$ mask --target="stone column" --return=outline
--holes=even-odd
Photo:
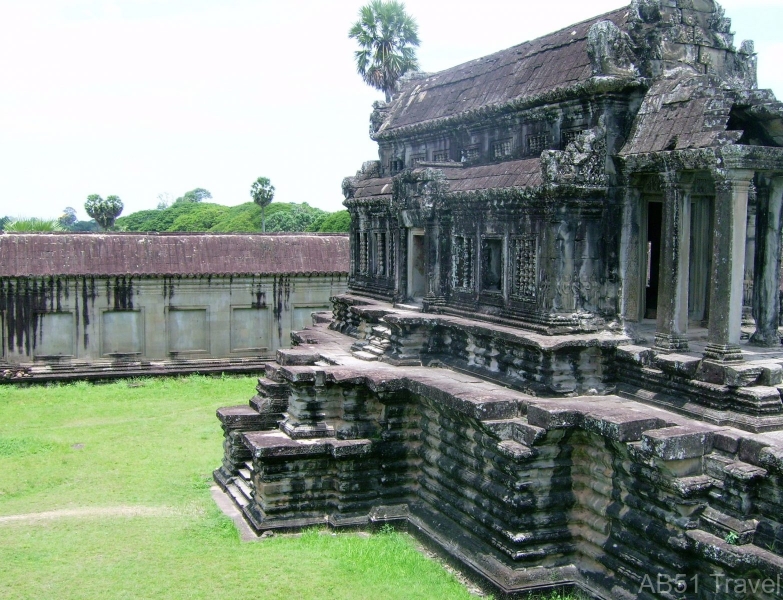
[[[743,304],[742,327],[754,327],[756,314],[753,305],[753,298],[756,246],[757,212],[757,195],[755,186],[751,184],[749,191],[747,216],[746,233],[745,265],[743,287]]]
[[[668,172],[661,175],[664,192],[661,244],[661,255],[655,348],[666,352],[687,350],[688,300],[688,291],[690,256],[690,233],[691,209],[690,184],[681,182],[678,173]]]
[[[710,298],[708,342],[704,353],[705,359],[718,362],[732,362],[744,360],[739,345],[742,313],[748,192],[754,172],[750,170],[728,169],[714,169],[713,174],[715,182],[715,193],[712,277],[710,291]]]
[[[643,290],[642,274],[644,270],[644,261],[642,255],[642,237],[647,233],[642,231],[641,194],[633,181],[626,190],[623,206],[622,226],[620,233],[620,248],[619,265],[621,285],[620,308],[620,315],[624,322],[638,322],[641,317]]]
[[[441,268],[440,261],[441,229],[437,219],[429,219],[425,227],[425,254],[427,262],[427,271],[426,297],[428,300],[437,302],[437,298],[441,295],[441,283],[440,278]]]
[[[759,188],[757,196],[758,206],[756,232],[756,248],[754,269],[753,308],[756,319],[756,330],[749,340],[751,344],[761,346],[779,346],[778,324],[780,304],[779,298],[781,254],[781,225],[783,225],[783,177],[774,177]]]

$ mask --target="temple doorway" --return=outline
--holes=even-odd
[[[416,301],[421,300],[426,294],[426,263],[424,229],[410,229],[408,239],[408,297]]]
[[[662,202],[649,200],[647,204],[646,268],[645,303],[643,314],[645,319],[656,319],[658,299],[661,249],[662,214]]]

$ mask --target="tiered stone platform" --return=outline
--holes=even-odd
[[[297,335],[299,347],[279,351],[249,404],[217,411],[225,434],[223,465],[214,474],[256,532],[288,530],[325,523],[333,527],[366,527],[390,521],[407,527],[502,596],[560,585],[576,586],[599,598],[661,598],[653,585],[684,573],[690,594],[695,581],[700,590],[689,597],[715,598],[715,576],[760,581],[783,575],[783,432],[752,433],[733,427],[700,422],[676,412],[616,395],[553,390],[545,372],[528,391],[510,388],[502,370],[486,352],[453,367],[420,351],[429,335],[417,337],[416,318],[424,322],[432,317],[375,305],[374,323],[357,317],[352,324],[338,316],[335,326],[355,335],[345,336],[321,323]],[[609,342],[582,340],[577,349],[600,348],[603,364],[612,366],[616,346],[630,346],[618,336]],[[608,388],[614,379],[607,370],[596,382]],[[476,375],[496,367],[495,382]],[[407,341],[398,338],[402,324],[413,332]],[[453,322],[450,331],[456,334],[462,325]]]

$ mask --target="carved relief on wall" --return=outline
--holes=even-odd
[[[555,184],[569,184],[597,186],[606,184],[605,164],[606,160],[606,133],[604,127],[600,126],[577,133],[562,151],[544,150],[541,155],[542,167],[545,182]]]
[[[513,239],[513,280],[511,293],[513,297],[526,301],[535,301],[537,297],[537,248],[538,242],[536,236],[526,236]]]
[[[368,248],[368,236],[366,231],[360,231],[358,234],[359,260],[358,261],[359,274],[363,275],[367,275],[369,271]]]
[[[474,238],[465,236],[453,236],[452,241],[452,288],[462,290],[472,290],[474,286]]]

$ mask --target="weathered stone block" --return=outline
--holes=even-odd
[[[761,373],[757,384],[764,386],[777,386],[783,384],[783,367],[778,363],[761,363]]]
[[[669,427],[646,432],[642,436],[642,448],[647,453],[661,458],[665,460],[678,460],[703,456],[712,450],[714,430],[695,424],[690,425]]]
[[[583,414],[574,408],[557,407],[547,408],[546,406],[531,403],[528,407],[528,422],[532,425],[548,430],[577,427],[582,423]]]
[[[216,413],[219,420],[227,429],[238,431],[249,431],[259,427],[263,424],[263,419],[257,411],[246,405],[227,407],[219,408]]]
[[[319,359],[319,353],[301,348],[294,348],[292,349],[279,349],[277,352],[277,362],[282,366],[295,366],[314,365]]]
[[[590,414],[586,415],[583,420],[583,427],[587,430],[612,440],[619,441],[637,441],[641,439],[643,432],[666,426],[665,421],[655,417],[640,416],[637,411],[619,409],[615,414],[598,416]]]
[[[653,364],[665,372],[690,378],[694,378],[702,359],[686,355],[673,353],[671,354],[658,354],[654,359]]]

